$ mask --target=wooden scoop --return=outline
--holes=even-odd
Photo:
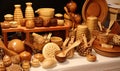
[[[60,53],[57,54],[57,56],[62,57],[66,57],[66,54],[73,48],[74,48],[80,44],[81,42],[82,41],[78,40],[74,42],[69,48],[65,50],[60,52]]]

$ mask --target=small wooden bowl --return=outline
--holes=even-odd
[[[60,47],[61,47],[63,43],[63,39],[61,37],[53,36],[52,38],[51,36],[51,40],[50,38],[51,42],[57,43],[56,44]]]
[[[51,17],[51,19],[54,15],[54,13],[55,9],[53,8],[40,8],[36,11],[40,16]]]
[[[12,21],[13,19],[13,15],[11,14],[8,14],[4,15],[5,20],[8,21]]]
[[[56,54],[58,54],[62,51],[56,51],[55,53],[55,57],[57,61],[61,63],[65,62],[67,58],[65,57],[67,56],[63,57],[61,55],[61,57]]]

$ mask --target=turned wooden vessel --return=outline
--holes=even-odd
[[[32,19],[33,21],[34,17],[34,11],[32,7],[32,3],[31,2],[27,2],[26,5],[25,13],[25,17],[27,20],[31,20]]]
[[[4,64],[2,60],[0,60],[0,71],[6,71]]]
[[[21,5],[17,4],[13,6],[15,7],[14,14],[14,20],[19,22],[20,25],[20,20],[23,19],[23,14],[21,9]]]

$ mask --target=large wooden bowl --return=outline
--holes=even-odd
[[[120,56],[120,46],[113,46],[113,48],[107,48],[101,47],[101,46],[98,40],[95,40],[93,44],[93,47],[95,48],[93,48],[96,52],[97,53],[104,56],[111,57],[116,57]]]
[[[92,16],[98,17],[98,20],[102,23],[104,23],[108,13],[108,8],[107,4],[105,0],[86,0],[82,8],[82,16],[84,21],[86,21],[87,17]]]

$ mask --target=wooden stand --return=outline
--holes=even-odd
[[[30,33],[35,32],[45,32],[54,31],[65,30],[66,34],[65,32],[65,36],[68,37],[69,33],[69,31],[70,27],[68,26],[56,26],[52,27],[54,26],[50,27],[36,27],[32,29],[28,29],[25,27],[18,26],[17,28],[2,29],[3,40],[5,45],[7,46],[8,43],[7,38],[7,33],[10,32],[24,32],[26,35],[26,39],[25,40],[29,42],[30,40]]]

